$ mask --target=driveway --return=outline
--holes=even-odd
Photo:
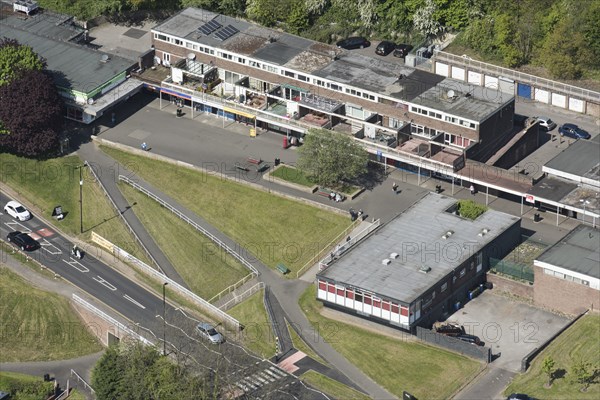
[[[522,358],[547,340],[568,323],[569,319],[496,294],[492,291],[486,290],[478,297],[468,303],[456,313],[450,316],[448,320],[457,322],[463,325],[467,333],[479,336],[486,346],[491,347],[493,355],[500,356],[494,360],[490,366],[514,372],[519,372]]]

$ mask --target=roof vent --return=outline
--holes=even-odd
[[[382,261],[382,265],[389,265],[391,262],[391,260],[386,258],[387,259],[383,259]]]
[[[449,230],[442,236],[442,240],[443,238],[444,240],[448,238],[453,235],[454,231],[450,230]]]
[[[399,256],[399,254],[394,252],[390,254],[390,258],[393,259],[397,259]]]
[[[104,56],[103,54],[100,60],[100,62],[105,63],[107,63],[110,59],[108,55],[104,54]]]
[[[419,268],[419,272],[426,274],[427,273],[431,271],[431,267],[427,266],[424,266],[424,265]]]
[[[490,229],[489,228],[485,228],[481,231],[485,234],[489,233]]]

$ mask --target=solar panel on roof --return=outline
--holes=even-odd
[[[239,30],[231,25],[229,25],[217,32],[215,35],[216,38],[224,41],[225,40],[229,38],[239,32]]]
[[[223,26],[220,23],[213,19],[202,26],[199,29],[203,34],[208,35],[220,28]]]

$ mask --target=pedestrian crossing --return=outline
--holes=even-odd
[[[294,378],[292,376],[276,366],[268,362],[260,362],[255,365],[259,368],[251,368],[252,371],[244,370],[244,376],[240,379],[236,380],[233,384],[247,394],[253,393],[258,392],[264,389],[269,390],[273,389],[273,386],[280,386],[289,383],[287,378]]]

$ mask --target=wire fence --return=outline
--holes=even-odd
[[[265,282],[260,282],[238,295],[233,298],[220,306],[219,308],[225,311],[239,303],[261,290],[265,288]]]
[[[492,270],[518,279],[527,281],[533,283],[534,281],[534,273],[532,267],[528,265],[520,264],[512,262],[494,258],[490,258],[490,266]]]

